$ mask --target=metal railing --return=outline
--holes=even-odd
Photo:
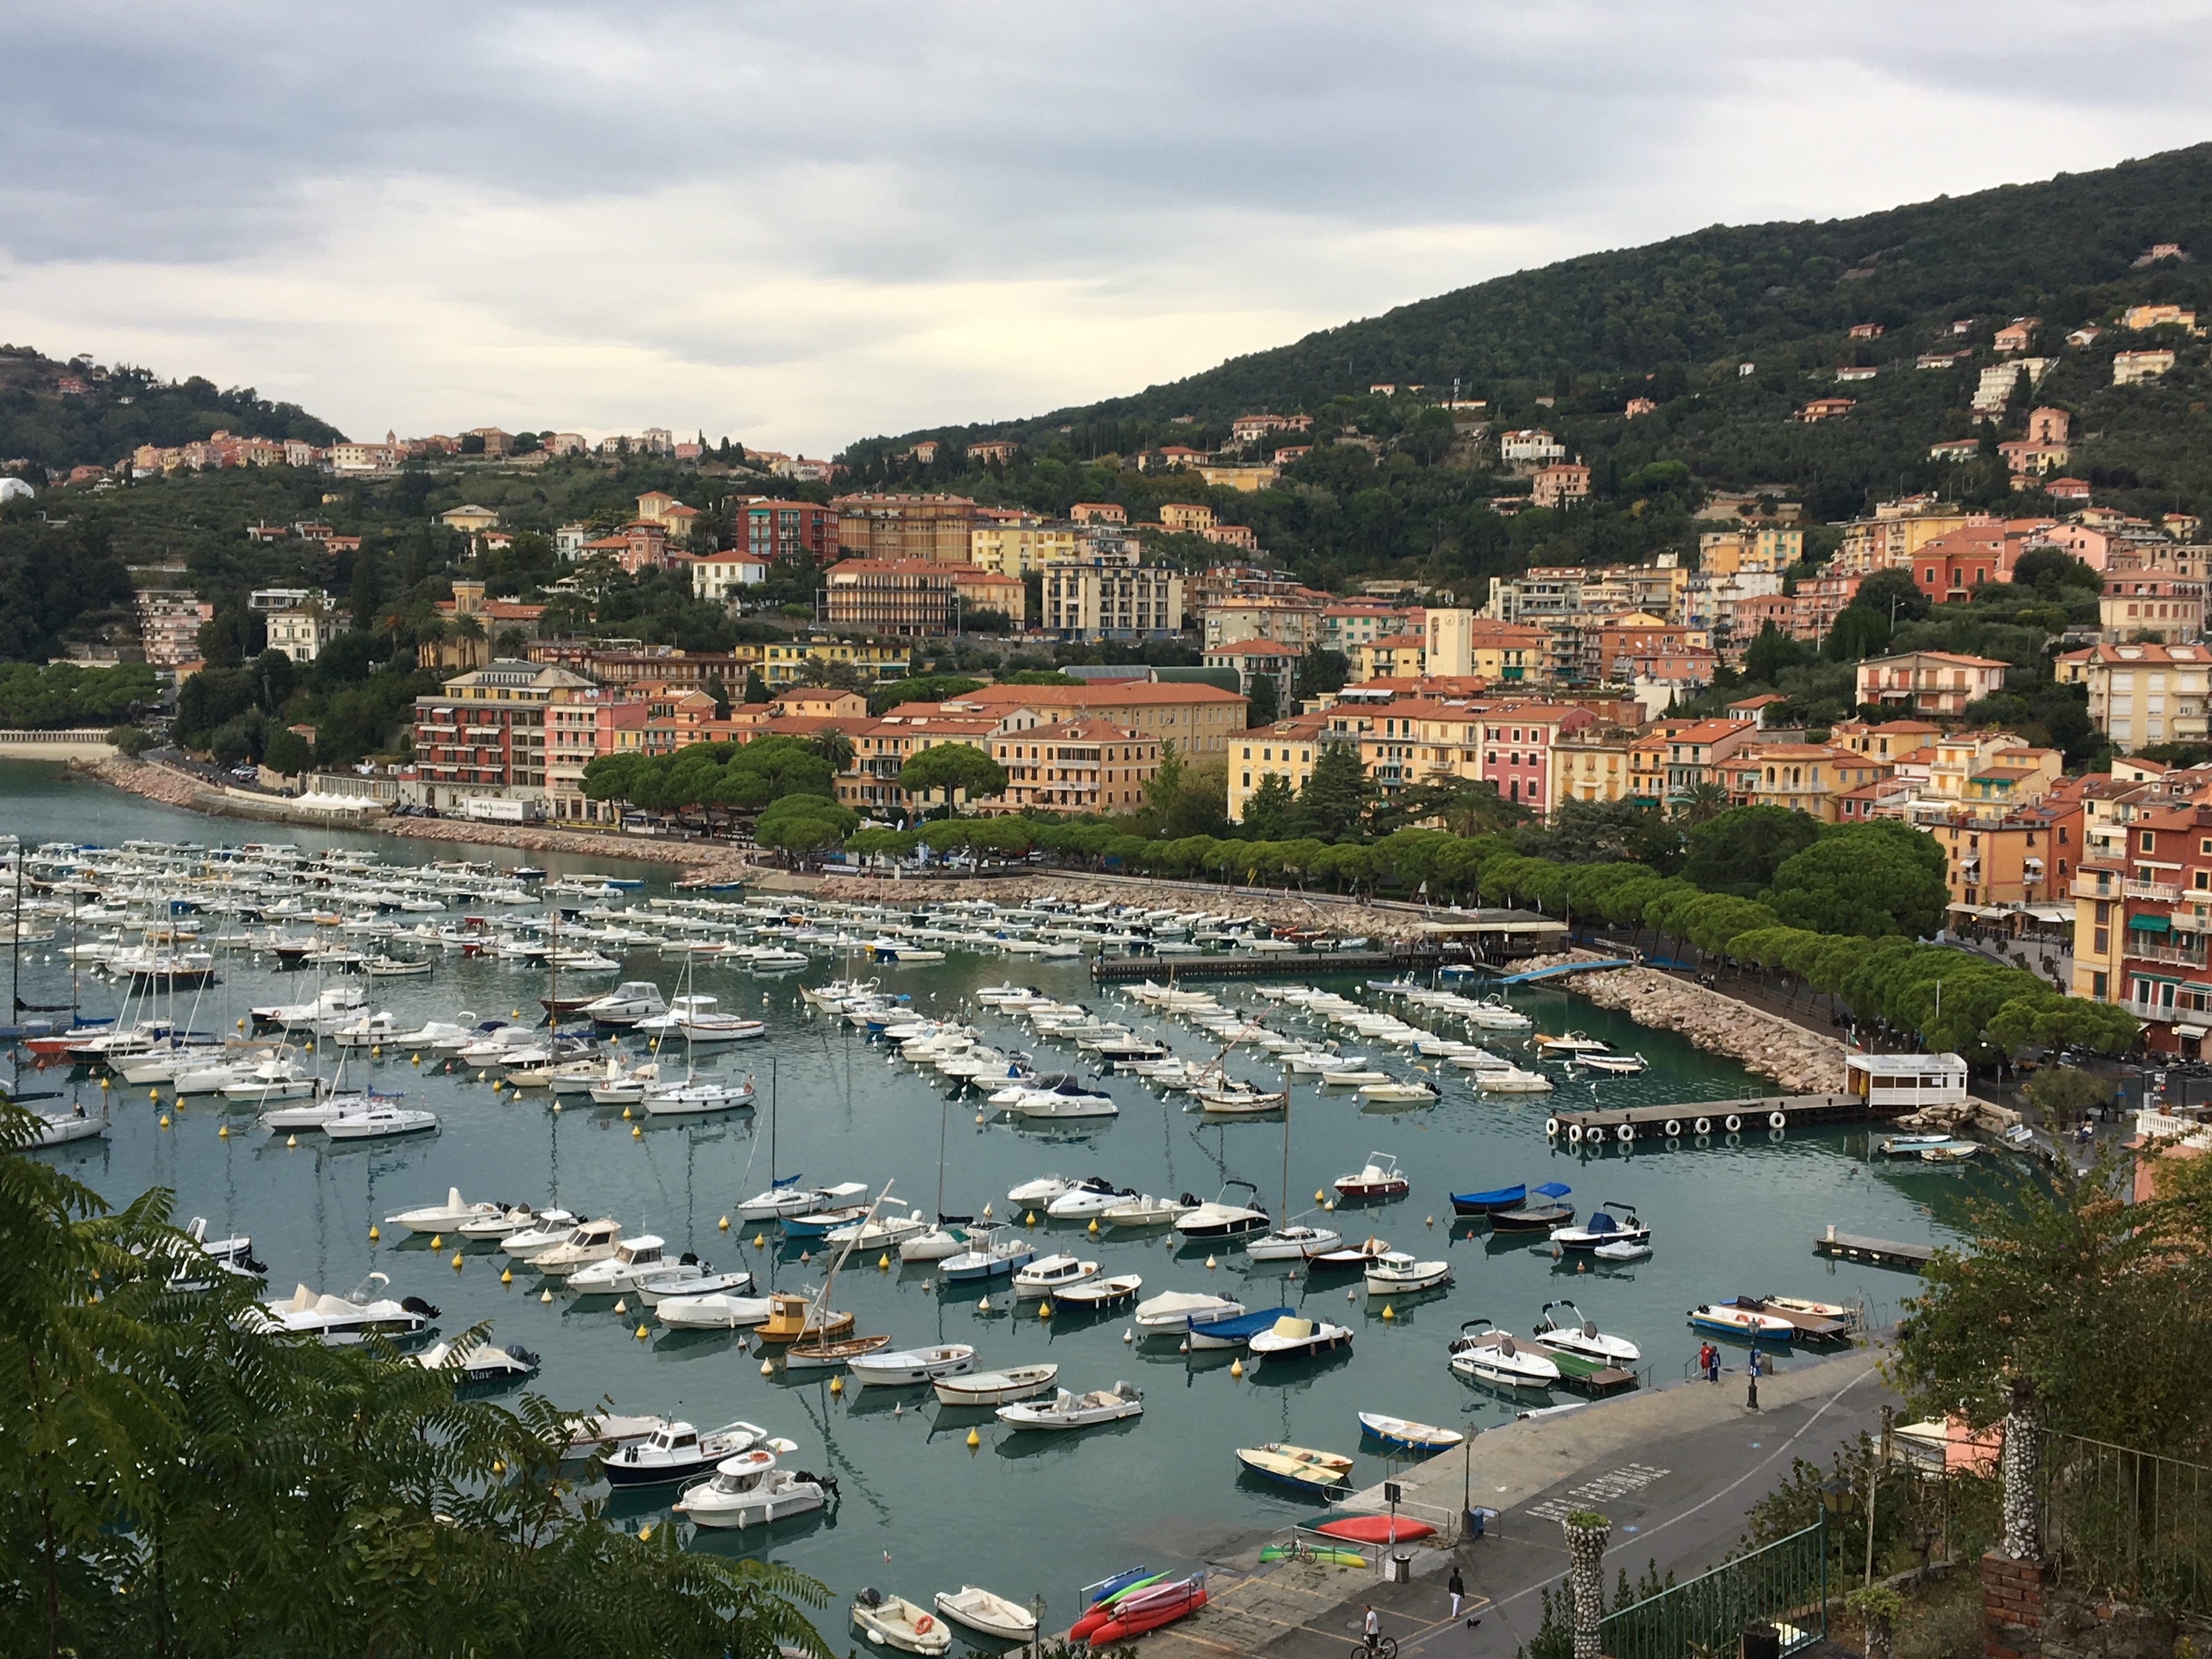
[[[1784,1655],[1806,1648],[1826,1635],[1826,1542],[1825,1525],[1817,1523],[1607,1616],[1599,1626],[1603,1652],[1612,1659],[1698,1659],[1736,1652],[1746,1626],[1756,1621],[1770,1622],[1779,1631]]]
[[[2125,1601],[2202,1612],[2212,1608],[2212,1468],[2069,1435],[2045,1433],[2040,1463],[2044,1546],[2058,1564],[2060,1582]]]

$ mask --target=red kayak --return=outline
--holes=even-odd
[[[1373,1544],[1415,1540],[1435,1535],[1435,1526],[1401,1516],[1395,1519],[1384,1515],[1346,1517],[1322,1523],[1311,1529],[1336,1539]]]
[[[1161,1583],[1165,1574],[1152,1575],[1101,1597],[1070,1630],[1066,1639],[1071,1643],[1085,1641],[1096,1629],[1118,1617],[1124,1602],[1154,1591],[1181,1589],[1180,1583]]]
[[[1201,1582],[1194,1581],[1188,1584],[1172,1587],[1178,1594],[1140,1600],[1134,1605],[1118,1609],[1118,1616],[1093,1632],[1088,1639],[1094,1650],[1105,1648],[1142,1632],[1169,1625],[1204,1607],[1208,1597]]]

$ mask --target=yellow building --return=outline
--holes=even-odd
[[[1629,795],[1631,735],[1622,731],[1576,733],[1562,737],[1553,748],[1549,780],[1552,795],[1544,804],[1547,816],[1564,800],[1597,803],[1621,800]]]
[[[741,659],[757,651],[760,673],[770,687],[789,684],[799,679],[810,664],[847,664],[866,680],[905,678],[911,672],[911,653],[905,645],[895,641],[864,641],[819,635],[777,644],[737,647],[736,653]]]
[[[1019,579],[1052,564],[1073,561],[1079,556],[1079,528],[1071,523],[1050,523],[1027,517],[1001,520],[979,518],[969,531],[969,562],[981,570]]]
[[[1229,754],[1227,815],[1232,822],[1242,822],[1246,803],[1269,775],[1279,776],[1294,795],[1303,791],[1319,752],[1320,733],[1330,725],[1331,714],[1326,712],[1297,716],[1238,734]]]
[[[1200,466],[1196,471],[1210,487],[1231,489],[1244,493],[1253,493],[1272,487],[1278,480],[1280,470],[1272,465],[1248,465],[1244,466]]]
[[[1779,573],[1802,558],[1803,532],[1796,528],[1747,527],[1701,534],[1699,568],[1704,574],[1714,576],[1727,576],[1747,573]]]
[[[471,535],[499,526],[501,516],[495,510],[473,504],[467,504],[446,511],[439,515],[440,520],[446,527]]]

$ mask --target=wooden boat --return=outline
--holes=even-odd
[[[1433,1525],[1407,1517],[1386,1515],[1343,1516],[1320,1523],[1312,1529],[1328,1537],[1369,1544],[1388,1544],[1415,1540],[1435,1535],[1437,1529]]]
[[[1455,1215],[1489,1215],[1520,1208],[1528,1196],[1529,1190],[1525,1182],[1485,1191],[1449,1194]]]
[[[800,1293],[780,1292],[770,1296],[771,1310],[768,1317],[755,1327],[755,1333],[762,1342],[784,1346],[805,1339],[827,1340],[838,1338],[853,1329],[855,1321],[852,1313],[836,1311],[814,1312],[814,1299]]]
[[[1239,1449],[1234,1454],[1242,1467],[1263,1479],[1303,1492],[1331,1493],[1346,1486],[1354,1462],[1352,1458],[1284,1443],[1271,1443],[1259,1447]]]
[[[969,1344],[950,1344],[928,1348],[854,1357],[851,1370],[860,1386],[913,1386],[972,1371],[976,1351]]]
[[[945,1405],[961,1407],[995,1407],[1032,1397],[1054,1386],[1060,1368],[1057,1364],[1042,1364],[967,1375],[939,1376],[932,1383],[938,1400]]]
[[[1361,1413],[1357,1415],[1364,1431],[1387,1446],[1417,1451],[1442,1451],[1462,1443],[1466,1437],[1462,1431],[1417,1422],[1382,1413]]]
[[[869,1589],[863,1589],[851,1607],[852,1620],[872,1642],[916,1654],[933,1656],[948,1653],[951,1644],[951,1632],[938,1618],[901,1597]]]
[[[1035,1639],[1037,1628],[1036,1617],[1022,1605],[979,1587],[964,1584],[957,1593],[938,1592],[933,1599],[936,1607],[948,1618],[998,1640],[1027,1643]]]
[[[1115,1307],[1134,1298],[1144,1280],[1135,1273],[1096,1277],[1067,1286],[1056,1294],[1056,1300],[1063,1305],[1088,1309]]]
[[[836,1369],[888,1347],[892,1339],[887,1334],[837,1339],[808,1338],[786,1346],[785,1364],[787,1370],[825,1370]]]

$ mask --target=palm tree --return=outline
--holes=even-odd
[[[1732,800],[1723,785],[1708,780],[1692,786],[1677,807],[1677,816],[1692,824],[1708,822],[1729,808]]]

